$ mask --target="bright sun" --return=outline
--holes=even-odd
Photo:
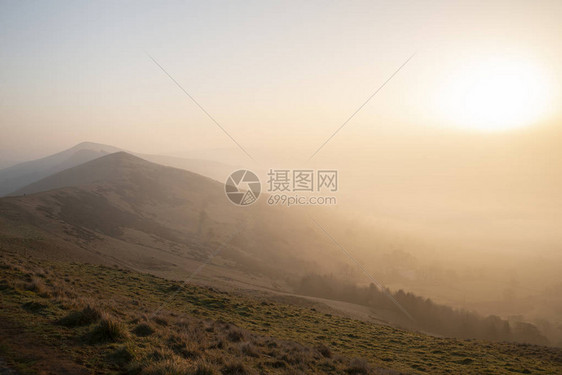
[[[447,121],[457,126],[486,131],[497,131],[530,125],[540,119],[545,112],[547,96],[547,87],[541,71],[535,66],[522,62],[495,59],[469,66],[465,66],[452,76],[441,92],[441,96],[438,101],[439,109],[445,116]]]

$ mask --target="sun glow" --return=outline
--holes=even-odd
[[[494,59],[481,63],[465,66],[454,74],[441,91],[438,101],[439,112],[443,113],[447,121],[456,126],[485,131],[500,131],[530,125],[539,120],[545,113],[548,99],[547,86],[543,72],[535,66],[524,62]]]

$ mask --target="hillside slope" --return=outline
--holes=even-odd
[[[47,157],[18,164],[5,169],[0,170],[0,196],[6,195],[11,193],[22,187],[48,176],[72,167],[118,151],[120,149],[110,146],[87,142],[83,142],[69,149]]]
[[[304,276],[347,271],[347,275],[361,275],[361,270],[327,240],[327,236],[300,210],[268,206],[264,199],[249,207],[236,207],[226,199],[223,184],[197,174],[152,163],[124,152],[117,152],[52,175],[22,189],[19,196],[0,199],[0,243],[12,248],[19,247],[37,257],[120,266],[170,279],[182,280],[194,277],[199,281],[215,285],[225,285],[284,293],[303,292],[309,296],[322,297],[356,304],[359,312],[368,306],[370,313],[360,313],[370,321],[384,321],[421,331],[464,337],[537,343],[549,342],[531,325],[525,325],[533,334],[520,334],[504,327],[508,323],[492,316],[489,320],[462,312],[455,313],[448,308],[423,302],[423,298],[401,293],[398,298],[417,319],[410,319],[383,294],[370,289],[366,293],[350,284],[351,279],[335,280],[335,284],[328,279],[317,278],[313,288],[303,286]],[[443,312],[448,321],[435,321],[436,309]],[[496,335],[496,327],[503,329]]]
[[[223,266],[222,270],[227,273],[234,269],[246,278],[266,275],[268,280],[282,279],[311,270],[334,269],[342,264],[342,255],[332,249],[327,252],[325,238],[298,212],[267,206],[263,200],[250,207],[241,208],[233,205],[226,199],[223,185],[209,178],[183,170],[157,165],[123,152],[118,152],[57,173],[19,190],[20,196],[0,199],[2,230],[8,236],[21,237],[20,228],[32,223],[37,235],[47,239],[65,242],[65,248],[73,247],[73,251],[63,250],[61,256],[71,257],[77,255],[94,259],[104,258],[110,263],[119,260],[134,268],[173,278],[180,278],[220,247],[220,254],[214,259],[210,268]]]
[[[90,142],[82,142],[74,147],[46,157],[14,165],[4,169],[0,169],[0,197],[6,195],[20,195],[19,191],[29,185],[36,183],[44,178],[65,170],[113,153],[126,151],[117,147]],[[130,153],[146,160],[163,165],[186,170],[222,181],[233,171],[235,167],[212,161],[174,157],[162,155],[135,153]],[[43,191],[36,186],[35,192]]]
[[[521,373],[553,374],[562,372],[562,353],[560,349],[472,340],[442,339],[324,313],[313,307],[301,307],[280,303],[265,297],[256,297],[170,281],[139,273],[107,267],[63,262],[47,262],[25,257],[3,248],[0,264],[0,294],[3,298],[0,313],[0,354],[13,366],[26,373],[113,374],[271,374],[434,374],[504,374]]]

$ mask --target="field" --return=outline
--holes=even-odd
[[[3,252],[1,262],[0,355],[21,374],[254,374],[262,373],[283,374],[367,374],[422,373],[441,374],[562,373],[562,354],[561,350],[527,345],[438,338],[382,325],[377,325],[322,312],[318,309],[277,302],[270,298],[250,296],[243,292],[229,293],[212,288],[180,283],[112,267],[84,264],[44,261]]]

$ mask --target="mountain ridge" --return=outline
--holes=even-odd
[[[14,192],[14,195],[32,194],[61,188],[81,186],[90,184],[114,181],[123,177],[120,173],[127,169],[140,168],[149,168],[153,170],[168,168],[196,175],[196,173],[162,165],[148,161],[140,157],[124,151],[118,151],[89,161],[54,174],[24,187]],[[198,175],[217,184],[219,183],[207,177]]]
[[[160,155],[136,153],[113,146],[90,142],[82,142],[66,150],[41,158],[20,163],[0,170],[0,196],[13,196],[19,194],[21,190],[47,177],[107,155],[119,152],[125,152],[151,162],[192,172],[220,181],[224,180],[236,167],[214,161],[199,159],[189,159]]]
[[[354,270],[341,252],[326,247],[326,237],[298,211],[269,206],[263,199],[248,207],[239,207],[230,203],[226,197],[224,185],[210,178],[191,172],[150,162],[126,152],[120,151],[90,161],[45,178],[23,189],[18,196],[0,199],[0,244],[26,244],[26,252],[33,243],[33,254],[105,264],[117,264],[123,267],[171,279],[184,279],[201,269],[203,279],[215,285],[223,281],[243,288],[288,293],[298,292],[298,280],[307,274],[327,274],[343,268],[351,275]],[[377,308],[366,319],[405,325],[404,316],[379,302]],[[301,288],[309,296],[328,297],[320,287],[331,284],[326,282],[315,283],[313,278],[312,288]],[[387,297],[371,294],[364,299],[347,301],[367,305],[372,296],[378,301]],[[344,294],[360,295],[365,293],[349,285],[344,287]],[[417,303],[412,297],[404,296],[414,308]],[[337,296],[339,301],[347,300]],[[327,289],[337,290],[335,286]]]
[[[20,163],[4,169],[0,170],[0,196],[12,193],[22,187],[48,176],[107,154],[119,151],[116,147],[98,144],[90,142],[83,142],[66,150],[42,158]]]

